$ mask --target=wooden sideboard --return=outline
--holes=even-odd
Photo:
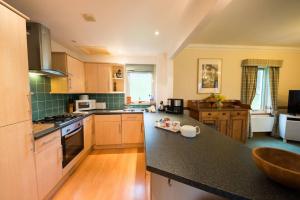
[[[191,117],[218,130],[220,133],[242,142],[245,143],[247,138],[248,133],[249,111],[249,106],[243,105],[238,101],[225,101],[223,104],[225,105],[221,108],[216,108],[212,102],[208,102],[204,100],[188,100],[188,107],[190,111],[190,117]]]

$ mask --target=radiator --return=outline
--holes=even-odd
[[[268,114],[260,115],[251,114],[251,128],[252,132],[272,132],[274,121],[274,117]]]

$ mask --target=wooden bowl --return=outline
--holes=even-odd
[[[295,153],[279,149],[266,147],[259,147],[252,150],[252,157],[255,162],[257,167],[263,171],[269,178],[283,185],[296,189],[300,189],[300,155]]]

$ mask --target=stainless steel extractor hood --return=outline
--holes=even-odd
[[[29,71],[32,72],[44,74],[50,76],[65,76],[67,75],[63,72],[52,68],[51,61],[51,41],[50,30],[46,27],[39,23],[31,22],[27,22],[26,26],[27,32],[27,45],[28,53]]]

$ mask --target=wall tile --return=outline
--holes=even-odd
[[[50,94],[51,88],[51,83],[49,77],[41,76],[31,76],[30,79],[30,88],[32,95],[31,94],[32,106],[32,120],[39,120],[44,118],[44,117],[62,114],[66,112],[67,105],[70,99],[74,100],[79,99],[79,94]],[[106,102],[107,109],[124,109],[124,100],[125,94],[88,94],[90,99],[96,99],[97,102]]]

